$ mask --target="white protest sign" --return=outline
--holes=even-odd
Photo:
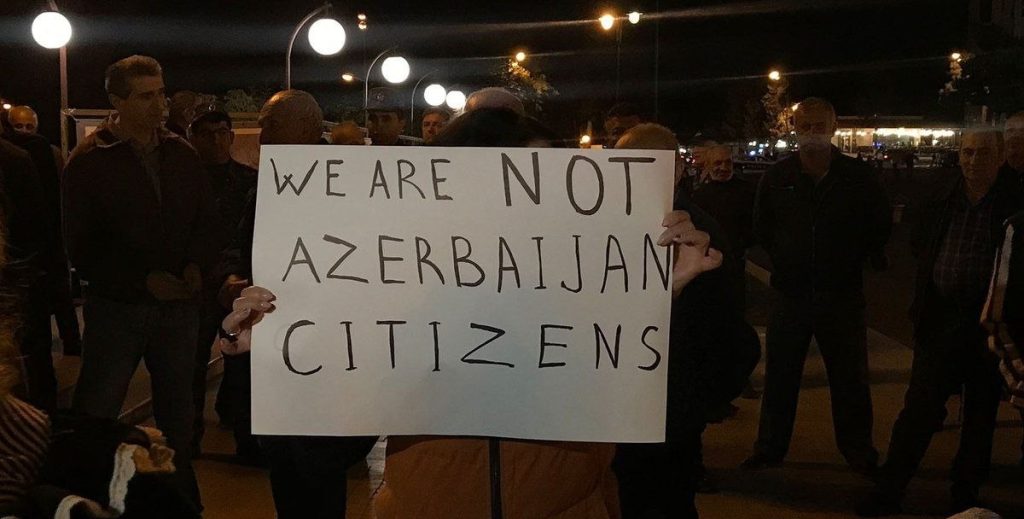
[[[252,356],[253,430],[259,434],[304,435],[464,435],[603,442],[658,442],[664,439],[670,305],[670,250],[656,245],[664,216],[671,210],[674,158],[672,151],[322,146],[262,146],[253,263],[255,283],[277,294],[277,309],[254,328]]]

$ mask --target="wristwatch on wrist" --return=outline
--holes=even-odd
[[[240,332],[236,332],[232,333],[226,331],[223,327],[218,327],[218,338],[226,340],[231,343],[236,343],[238,340],[238,336]]]

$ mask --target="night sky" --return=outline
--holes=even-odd
[[[293,85],[313,92],[326,110],[361,105],[362,84],[341,84],[338,78],[344,70],[363,76],[369,58],[394,45],[412,64],[411,81],[399,87],[408,97],[412,82],[434,68],[437,82],[459,85],[466,92],[495,83],[491,74],[514,50],[525,49],[531,56],[527,65],[544,73],[562,94],[548,104],[547,121],[563,132],[574,132],[588,118],[604,111],[615,102],[615,32],[602,32],[595,19],[610,7],[623,14],[635,8],[649,15],[638,25],[623,24],[620,100],[632,100],[654,115],[655,35],[660,32],[659,119],[686,137],[715,126],[745,102],[764,93],[765,76],[772,67],[786,71],[794,101],[812,94],[833,99],[841,115],[928,115],[938,112],[938,92],[946,78],[946,55],[967,44],[967,0],[827,0],[734,2],[660,1],[660,7],[653,0],[514,2],[510,1],[450,0],[442,2],[409,1],[335,2],[334,15],[347,27],[348,41],[341,54],[327,58],[315,55],[301,33],[293,57]],[[102,85],[103,68],[114,60],[135,53],[149,54],[162,62],[169,93],[183,88],[219,95],[232,88],[277,89],[284,82],[284,54],[293,25],[321,3],[312,0],[247,1],[56,0],[77,31],[69,47],[71,107],[108,108]],[[38,48],[30,37],[31,19],[47,5],[43,0],[0,0],[0,96],[37,107],[45,133],[54,138],[59,86],[57,52]],[[370,29],[362,33],[354,27],[357,12],[368,14]]]

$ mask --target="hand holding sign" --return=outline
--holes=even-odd
[[[675,211],[668,214],[663,222],[663,226],[668,228],[659,238],[658,244],[662,246],[676,245],[673,269],[673,298],[678,297],[685,286],[699,275],[717,268],[722,265],[723,257],[721,252],[710,247],[710,238],[708,234],[696,229],[687,211]]]
[[[256,286],[246,287],[241,293],[241,296],[233,302],[232,311],[222,321],[222,329],[237,335],[237,339],[234,343],[224,339],[219,339],[218,344],[222,352],[227,355],[235,355],[250,352],[251,344],[252,327],[261,321],[266,313],[273,312],[276,307],[272,302],[277,298],[269,290]]]

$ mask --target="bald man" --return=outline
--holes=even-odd
[[[487,87],[472,93],[467,99],[465,110],[467,112],[483,108],[498,108],[511,110],[521,115],[525,115],[525,108],[523,102],[516,96],[510,92],[502,88],[496,87]]]
[[[376,441],[373,437],[272,436],[259,439],[264,457],[270,469],[270,480],[278,519],[344,518],[346,507],[347,469],[364,460]],[[281,144],[308,145],[321,143],[322,112],[316,100],[307,92],[293,89],[275,93],[261,109],[258,121],[261,129],[260,144]],[[256,192],[250,198],[247,218],[240,226],[234,250],[225,253],[243,261],[229,263],[231,276],[223,289],[235,296],[248,284],[251,277],[252,240],[255,222]],[[236,407],[249,409],[248,376],[249,353],[240,355],[224,357],[226,361],[240,364],[246,370],[240,380],[232,379],[231,383],[245,393],[245,400]]]
[[[11,127],[16,133],[28,135],[34,135],[38,134],[39,125],[38,116],[34,110],[30,107],[25,105],[11,107],[11,109],[8,113],[8,121]],[[65,160],[60,148],[51,145],[58,172],[63,171]]]
[[[904,491],[924,455],[933,435],[940,430],[947,413],[946,403],[951,394],[963,394],[963,418],[959,449],[950,474],[952,482],[949,514],[956,514],[977,505],[979,488],[988,476],[997,411],[1003,391],[997,358],[987,350],[987,333],[979,323],[990,282],[997,246],[1004,240],[1003,222],[1024,208],[1024,189],[1016,175],[1000,168],[1006,154],[1002,135],[994,129],[967,131],[961,140],[960,161],[962,174],[925,205],[916,235],[912,238],[919,263],[918,282],[912,312],[915,329],[914,359],[904,406],[893,428],[886,462],[878,475],[876,490],[856,509],[861,516],[875,517],[899,514]]]
[[[816,97],[802,102],[794,120],[799,151],[774,165],[762,176],[756,201],[754,227],[758,240],[768,253],[772,263],[771,285],[779,295],[769,318],[766,337],[766,372],[758,436],[753,453],[742,465],[745,469],[758,470],[781,465],[788,451],[794,425],[804,365],[812,336],[818,344],[828,375],[835,436],[840,451],[853,471],[869,476],[876,468],[878,457],[872,438],[873,415],[868,378],[868,362],[862,269],[870,257],[879,265],[892,228],[888,200],[877,176],[861,162],[845,156],[830,144],[838,123],[831,103]]]
[[[737,397],[758,361],[760,346],[756,332],[744,323],[729,289],[726,271],[735,268],[727,258],[718,270],[703,274],[692,282],[673,303],[669,357],[666,442],[661,444],[619,444],[614,467],[619,480],[623,517],[652,517],[697,518],[694,500],[698,482],[702,479],[701,439],[709,413]],[[617,142],[616,149],[653,149],[677,151],[679,144],[671,130],[657,124],[643,123],[628,129]],[[727,247],[727,241],[715,220],[695,205],[677,189],[673,208],[688,211],[696,228],[710,235],[712,247]],[[676,155],[674,178],[677,186],[686,164]]]
[[[38,117],[35,111],[31,108],[27,106],[22,105],[13,107],[8,111],[8,120],[12,128],[15,132],[29,134],[36,134],[38,130]]]

